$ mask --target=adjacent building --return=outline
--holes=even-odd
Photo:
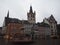
[[[14,18],[10,18],[7,14],[7,17],[5,17],[5,23],[4,24],[6,25],[3,25],[3,30],[4,28],[3,33],[3,34],[10,35],[10,36],[14,36],[15,35],[16,37],[16,34],[23,35],[24,33],[24,29],[23,24],[21,20]]]
[[[36,26],[35,30],[36,28],[35,33],[37,33],[37,37],[42,38],[44,38],[51,35],[50,28],[51,27],[47,24],[43,22],[39,23],[37,23]]]
[[[43,21],[43,22],[49,24],[47,25],[51,25],[50,26],[51,35],[57,35],[57,22],[52,14],[49,18],[45,18]]]

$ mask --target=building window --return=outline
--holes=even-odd
[[[21,30],[24,30],[24,28],[21,28]]]
[[[32,21],[32,18],[31,19]]]
[[[28,16],[29,18],[29,15]]]
[[[32,18],[32,15],[31,16]]]
[[[53,26],[50,27],[53,28]]]
[[[31,16],[34,18],[34,15]]]
[[[51,30],[51,35],[53,35],[53,30]]]

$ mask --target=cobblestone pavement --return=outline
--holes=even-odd
[[[11,42],[7,43],[4,39],[0,38],[0,45],[60,45],[60,39],[44,39],[36,40],[32,43],[27,43],[29,44],[24,43],[26,44],[16,43],[9,43]]]

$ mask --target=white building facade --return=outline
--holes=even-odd
[[[46,18],[42,21],[45,23],[49,24],[50,26],[51,35],[57,35],[57,22],[53,16],[52,14],[49,18]]]

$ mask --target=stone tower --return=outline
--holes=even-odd
[[[33,13],[32,6],[30,6],[30,9],[28,13],[27,14],[27,18],[29,23],[35,23],[36,22],[35,17],[35,10]]]

